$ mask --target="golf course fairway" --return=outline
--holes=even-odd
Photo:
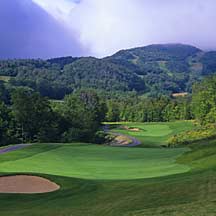
[[[110,126],[111,132],[118,133],[134,137],[138,139],[141,143],[142,144],[138,147],[155,147],[166,146],[167,144],[168,139],[172,136],[182,132],[191,130],[195,127],[192,121],[177,121],[177,122],[155,123],[139,123],[125,122],[109,123],[108,125]]]
[[[140,124],[143,128],[146,136],[142,136],[143,138],[142,146],[132,148],[122,147],[111,147],[107,146],[81,143],[63,144],[36,144],[0,155],[0,176],[26,175],[42,177],[59,185],[60,189],[54,192],[40,194],[14,194],[0,193],[0,216],[6,216],[10,215],[17,216],[127,216],[216,216],[216,162],[215,158],[216,152],[216,140],[204,141],[192,144],[187,147],[181,148],[163,148],[159,147],[173,134],[191,127],[190,123],[180,122],[176,122],[164,127],[164,123],[154,124]],[[144,137],[151,141],[149,148],[144,148],[147,144]],[[120,130],[136,134],[142,132],[129,131],[120,128]],[[160,146],[154,139],[156,138],[160,140]],[[162,130],[156,132],[154,128],[159,128]],[[133,129],[137,124],[130,125]],[[153,132],[149,133],[150,127]]]
[[[185,148],[167,149],[122,148],[115,148],[103,146],[80,144],[54,145],[47,145],[45,153],[40,150],[47,144],[35,144],[37,145],[30,146],[18,151],[11,152],[6,155],[1,155],[0,162],[0,172],[8,172],[12,173],[16,172],[23,173],[39,173],[62,176],[69,177],[74,177],[88,179],[134,179],[149,178],[170,175],[189,171],[189,167],[185,165],[177,164],[176,159],[189,149]],[[10,158],[17,157],[12,160],[5,160],[5,157]]]

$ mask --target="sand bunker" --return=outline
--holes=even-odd
[[[59,189],[61,187],[60,186],[49,180],[41,177],[33,176],[21,175],[17,175],[15,176],[6,176],[0,177],[0,193],[18,193],[29,194],[46,193],[55,191]]]
[[[125,126],[124,125],[124,129],[125,129],[129,131],[135,132],[139,132],[141,130],[138,128],[132,128]]]
[[[139,132],[141,130],[138,128],[131,128],[127,130],[129,130],[135,132]]]

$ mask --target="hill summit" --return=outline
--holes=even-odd
[[[158,44],[119,51],[113,55],[105,58],[100,59],[92,57],[83,57],[79,58],[67,57],[57,58],[46,60],[8,60],[0,61],[0,76],[8,76],[13,78],[9,81],[12,85],[21,86],[26,86],[38,90],[42,95],[57,99],[62,97],[66,94],[78,89],[89,88],[110,92],[121,91],[119,92],[136,91],[139,93],[151,95],[179,93],[182,92],[190,92],[193,83],[200,80],[205,76],[216,73],[216,51],[209,52],[205,52],[193,46],[181,44]]]

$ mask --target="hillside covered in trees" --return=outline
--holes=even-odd
[[[97,143],[104,143],[107,135],[102,126],[102,122],[171,122],[188,120],[192,120],[197,126],[194,131],[188,131],[184,133],[176,135],[170,139],[170,145],[185,144],[199,140],[216,138],[216,98],[215,94],[216,88],[216,76],[211,76],[200,82],[195,83],[193,86],[192,94],[184,97],[179,97],[175,98],[166,96],[155,97],[153,98],[140,96],[134,92],[127,95],[117,95],[109,99],[102,96],[95,91],[81,90],[66,96],[63,101],[50,100],[46,97],[42,97],[39,93],[25,87],[18,87],[13,89],[8,94],[4,86],[1,88],[0,103],[0,146],[13,143],[34,142],[70,142],[77,141]]]
[[[184,92],[191,92],[193,83],[200,80],[205,76],[211,75],[216,72],[216,51],[206,52],[192,46],[177,44],[169,44],[167,45],[154,45],[126,50],[120,51],[112,56],[101,59],[90,57],[75,58],[71,57],[67,57],[45,60],[38,59],[34,60],[27,59],[25,60],[4,60],[0,61],[0,77],[3,81],[7,81],[7,87],[10,88],[14,86],[26,86],[40,92],[42,96],[47,96],[54,99],[62,99],[67,94],[71,93],[76,90],[85,89],[95,89],[108,92],[122,92],[135,91],[139,94],[143,94],[151,96],[156,96],[165,94],[169,95],[173,93]]]

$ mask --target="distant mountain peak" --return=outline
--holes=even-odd
[[[19,61],[21,60],[0,62],[0,76],[12,76],[16,78],[13,81],[17,86],[22,85],[33,87],[40,90],[43,95],[55,98],[61,98],[66,94],[76,89],[89,88],[97,89],[108,92],[123,91],[135,91],[149,95],[157,95],[187,92],[191,92],[193,82],[199,81],[205,76],[216,73],[216,52],[205,52],[191,45],[179,44],[154,44],[148,46],[135,48],[126,50],[122,50],[111,56],[100,59],[92,57],[83,57],[79,58],[67,57],[51,59],[44,61],[29,60]],[[14,63],[16,66],[14,71]]]

